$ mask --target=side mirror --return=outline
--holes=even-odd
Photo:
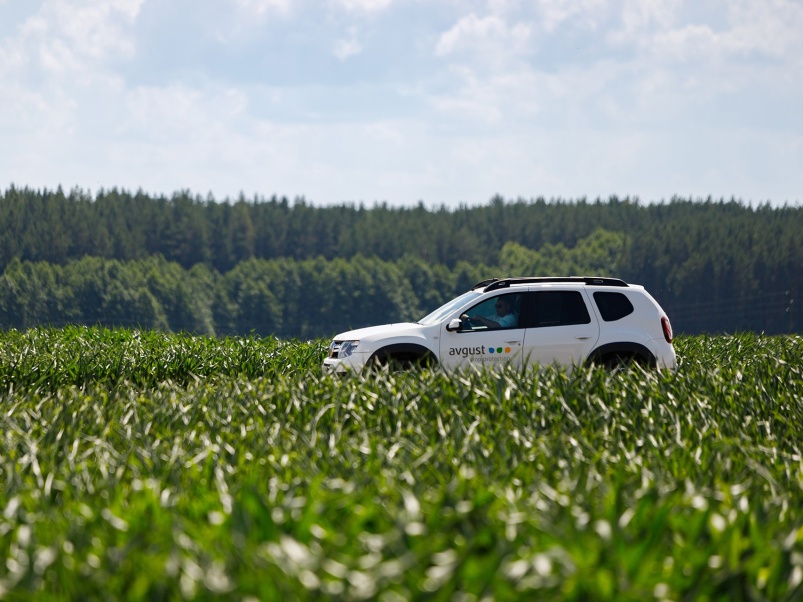
[[[459,318],[455,318],[450,321],[450,323],[446,326],[446,330],[450,332],[459,331],[462,326],[462,322]]]

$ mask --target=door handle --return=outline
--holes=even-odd
[[[579,340],[588,340],[592,337],[588,336],[577,336],[576,339]]]
[[[514,340],[510,341],[505,341],[506,344],[520,344],[522,343],[518,340]]]

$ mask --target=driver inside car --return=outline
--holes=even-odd
[[[474,315],[462,314],[461,320],[467,320],[484,325],[488,328],[494,329],[515,327],[517,322],[517,317],[514,311],[512,294],[496,297],[495,306],[496,314],[489,317],[485,317],[480,315]]]

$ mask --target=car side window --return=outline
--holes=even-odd
[[[634,307],[629,299],[623,293],[598,291],[593,294],[594,299],[603,320],[607,322],[618,320],[634,312]]]
[[[592,322],[582,294],[578,291],[539,291],[529,293],[530,305],[530,311],[528,326],[537,328],[544,327],[561,326],[581,324],[587,324]]]
[[[461,315],[462,324],[460,332],[470,332],[520,328],[519,322],[523,295],[519,293],[510,293],[489,298],[469,309]]]

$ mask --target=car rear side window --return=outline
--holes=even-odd
[[[631,302],[624,294],[616,292],[606,292],[598,291],[593,294],[594,299],[603,320],[609,322],[618,320],[634,312],[634,307]]]
[[[534,327],[542,327],[561,326],[590,323],[591,319],[581,293],[577,291],[542,291],[531,293],[532,306],[530,323]]]

